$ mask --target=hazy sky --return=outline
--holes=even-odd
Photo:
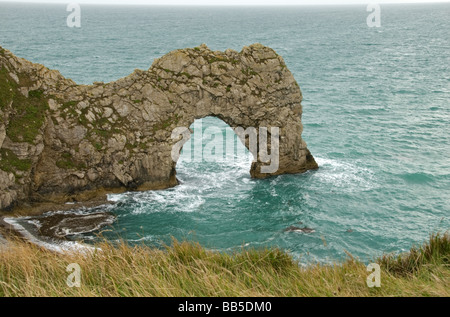
[[[72,2],[81,4],[85,3],[108,4],[137,4],[160,5],[300,5],[308,4],[306,5],[315,4],[367,4],[372,2],[381,4],[382,3],[409,3],[430,2],[428,3],[437,2],[450,2],[450,0],[433,0],[429,1],[423,0],[358,0],[184,0],[114,0],[80,0],[76,1],[66,0],[25,0],[21,1],[7,0],[0,0],[0,2],[36,2],[59,3],[68,3]]]

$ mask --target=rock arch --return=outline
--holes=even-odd
[[[174,127],[188,127],[197,119],[209,116],[216,116],[232,127],[280,127],[279,168],[275,173],[261,174],[262,161],[253,163],[250,173],[256,178],[287,173],[300,173],[318,167],[301,136],[302,95],[298,85],[282,58],[273,50],[260,44],[243,47],[241,53],[229,49],[224,52],[212,51],[204,45],[190,49],[175,50],[156,60],[147,71],[135,70],[131,75],[110,83],[96,82],[92,85],[78,85],[58,72],[17,57],[7,50],[0,48],[0,103],[2,120],[0,126],[0,210],[22,203],[47,201],[60,202],[73,198],[81,199],[117,188],[142,190],[166,188],[177,184],[175,163],[171,157],[171,150],[177,140],[170,139]]]
[[[181,159],[187,163],[196,162],[215,162],[222,163],[231,157],[231,160],[238,159],[246,159],[240,162],[247,162],[246,166],[251,175],[251,164],[255,159],[255,155],[250,151],[248,146],[242,145],[247,140],[239,141],[239,135],[236,130],[219,117],[209,116],[195,119],[189,128],[183,127],[179,127],[172,132],[172,138],[179,140],[172,149],[172,158],[175,163],[175,168],[177,168],[179,159]],[[182,150],[188,150],[182,154]],[[238,158],[241,154],[243,156]]]

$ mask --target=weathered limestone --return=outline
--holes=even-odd
[[[111,225],[117,217],[107,212],[94,212],[87,214],[76,214],[56,213],[52,213],[40,216],[30,217],[28,219],[33,220],[40,235],[55,239],[59,239],[70,236],[93,232],[105,226]]]
[[[318,167],[301,136],[302,95],[299,87],[290,71],[286,67],[284,60],[271,49],[258,43],[244,48],[239,52],[228,50],[224,52],[212,51],[204,45],[191,49],[176,50],[156,60],[148,71],[136,70],[129,76],[107,84],[97,82],[92,85],[78,85],[58,72],[17,57],[7,50],[0,48],[0,210],[26,203],[49,201],[60,202],[90,191],[118,188],[133,189],[158,189],[177,185],[175,163],[171,160],[171,148],[178,141],[170,139],[172,130],[179,126],[189,127],[196,119],[208,116],[217,116],[232,127],[280,127],[280,154],[279,169],[273,174],[261,174],[262,161],[253,162],[250,173],[252,177],[259,178],[286,173],[300,173]]]

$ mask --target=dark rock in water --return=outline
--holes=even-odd
[[[314,229],[306,227],[305,227],[300,230],[304,233],[314,233],[315,231]]]
[[[346,231],[347,233],[351,233],[354,231],[351,229],[347,229]]]
[[[311,228],[306,227],[306,226],[302,228],[294,226],[289,226],[282,231],[287,232],[294,232],[307,233],[311,233],[315,232],[315,230]]]
[[[62,238],[67,236],[92,232],[98,230],[104,226],[112,224],[116,218],[114,215],[104,212],[94,212],[96,213],[82,214],[77,214],[57,213],[33,219],[39,223],[39,233],[44,236],[55,238]]]

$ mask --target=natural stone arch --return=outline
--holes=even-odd
[[[301,136],[302,95],[299,87],[282,58],[271,49],[256,43],[239,52],[228,50],[224,52],[212,51],[204,45],[191,49],[176,50],[156,60],[147,71],[135,70],[131,75],[110,83],[97,82],[92,85],[78,85],[58,72],[16,57],[8,51],[0,48],[0,86],[14,92],[5,94],[0,105],[3,119],[0,125],[0,208],[4,209],[21,202],[54,200],[58,202],[89,193],[96,194],[116,188],[133,189],[159,189],[176,185],[176,162],[172,161],[171,150],[177,140],[171,139],[172,130],[177,127],[188,127],[197,119],[209,116],[216,116],[232,127],[280,128],[279,167],[276,172],[268,174],[261,173],[261,161],[253,163],[250,173],[256,178],[287,173],[300,173],[318,167]],[[41,106],[32,128],[15,129],[15,124],[32,113],[34,108],[23,107],[27,103]]]
[[[199,116],[194,116],[187,120],[187,123],[183,120],[179,122],[179,126],[189,130],[192,125],[196,120],[200,120],[209,117],[213,117],[219,119],[233,129],[238,136],[238,142],[240,140],[251,154],[254,160],[251,165],[249,172],[252,178],[265,178],[271,176],[289,173],[301,173],[311,169],[317,168],[317,164],[307,148],[302,149],[305,151],[303,155],[305,160],[304,162],[296,162],[291,160],[291,157],[285,155],[285,148],[280,145],[286,146],[286,143],[279,143],[280,151],[279,161],[279,166],[276,172],[270,173],[261,172],[261,167],[270,165],[261,161],[258,153],[259,149],[259,145],[258,141],[260,137],[259,132],[260,127],[267,128],[267,137],[268,141],[267,148],[269,154],[271,152],[270,133],[272,127],[276,127],[280,128],[280,138],[286,138],[285,130],[289,128],[274,125],[271,121],[266,120],[261,124],[258,120],[254,120],[250,115],[245,113],[237,118],[231,117],[226,115],[226,109],[217,113],[210,113]],[[240,128],[242,132],[254,127],[257,150],[253,152],[249,145],[249,134],[238,135],[236,128]],[[172,173],[176,176],[176,161],[172,160]],[[175,141],[181,142],[182,134],[175,133],[180,136]],[[175,144],[173,142],[170,147],[172,149]],[[299,166],[291,165],[297,163]]]
[[[172,147],[172,157],[174,161],[174,168],[176,171],[179,160],[173,157],[177,153],[180,160],[182,159],[188,163],[192,162],[199,163],[199,160],[204,161],[209,163],[214,162],[223,163],[229,159],[233,160],[240,155],[247,160],[248,158],[248,169],[247,173],[251,171],[251,164],[255,157],[248,147],[244,145],[242,141],[239,140],[239,136],[233,128],[222,119],[216,116],[206,116],[194,120],[189,127],[179,127],[173,131],[172,138],[177,138],[179,144]],[[181,134],[177,129],[181,129],[181,131],[187,131],[188,136],[184,135],[184,143]],[[214,123],[210,123],[208,119],[212,119]],[[200,127],[202,131],[198,136]],[[181,153],[186,149],[187,153]],[[188,145],[191,149],[187,149]],[[190,141],[193,143],[186,143]],[[218,149],[221,145],[222,148]]]

